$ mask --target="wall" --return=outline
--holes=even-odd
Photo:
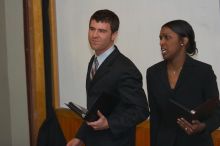
[[[86,105],[85,81],[87,65],[92,54],[88,42],[87,37],[88,25],[91,14],[98,9],[102,9],[106,8],[115,11],[118,15],[121,21],[118,40],[117,38],[116,43],[120,50],[122,52],[128,56],[137,66],[140,70],[143,76],[144,88],[146,92],[146,82],[145,77],[147,68],[161,60],[159,41],[159,32],[162,25],[167,22],[174,19],[185,19],[193,26],[196,36],[196,40],[199,53],[196,57],[197,59],[211,64],[218,78],[218,83],[220,83],[220,69],[218,61],[220,57],[220,29],[219,0],[186,0],[182,1],[170,0],[128,0],[124,1],[112,0],[64,0],[56,0],[56,8],[58,34],[59,76],[61,103],[62,104],[71,100],[82,105]]]
[[[1,128],[0,135],[0,143],[2,143],[6,146],[11,146],[11,135],[10,116],[10,105],[8,81],[8,77],[7,72],[8,74],[7,65],[7,55],[6,42],[5,35],[6,37],[5,26],[5,16],[4,1],[0,1],[0,43],[0,71],[0,97],[0,114],[1,118],[0,123],[0,130]]]
[[[1,145],[8,146],[29,146],[29,125],[28,120],[27,97],[26,81],[25,64],[24,46],[23,15],[23,0],[4,0],[0,2],[0,26],[1,31],[0,35],[1,41],[0,46],[1,50],[0,55],[0,68],[1,66],[0,77],[1,80],[0,85],[0,110],[1,114],[0,133],[0,141]]]

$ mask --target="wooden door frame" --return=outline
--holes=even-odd
[[[36,146],[38,131],[41,125],[46,117],[46,109],[45,86],[45,80],[44,57],[43,33],[42,9],[42,5],[41,0],[23,0],[24,18],[24,25],[25,47],[26,70],[27,82],[28,108],[30,131],[30,140],[31,146]],[[55,4],[55,0],[49,0],[50,5],[49,8],[50,30],[51,46],[51,65],[52,69],[51,73],[52,81],[52,93],[53,97],[52,98],[53,106],[58,109],[59,105],[59,93],[58,70],[58,59],[57,48],[56,25]]]

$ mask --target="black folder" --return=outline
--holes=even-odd
[[[179,118],[183,117],[184,118],[188,121],[197,120],[202,120],[208,118],[210,114],[214,111],[217,106],[219,106],[219,98],[217,97],[215,98],[211,98],[206,101],[203,103],[199,105],[195,108],[191,109],[181,104],[173,99],[169,99],[169,101],[171,104],[171,108],[173,112],[175,118]]]
[[[110,114],[116,105],[117,104],[116,99],[115,97],[110,94],[104,92],[100,95],[91,107],[90,109],[87,109],[83,107],[72,102],[66,103],[65,103],[68,107],[82,118],[85,120],[90,122],[95,121],[98,119],[97,111],[99,110],[100,112],[106,116],[110,115]]]

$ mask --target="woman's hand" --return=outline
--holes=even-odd
[[[205,123],[201,122],[198,120],[193,120],[192,123],[189,122],[183,118],[178,118],[177,121],[178,125],[189,135],[193,135],[194,134],[199,133],[205,129],[206,125]]]

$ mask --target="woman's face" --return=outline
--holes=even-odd
[[[185,55],[185,51],[184,47],[183,40],[181,40],[177,33],[176,33],[169,28],[167,27],[162,27],[160,33],[159,37],[160,39],[161,52],[164,59],[167,60],[172,60],[176,58],[181,55]]]

